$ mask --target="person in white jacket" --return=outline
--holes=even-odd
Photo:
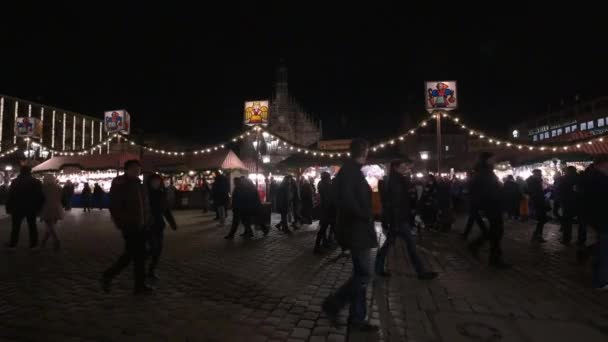
[[[42,246],[44,247],[49,238],[52,238],[56,252],[60,249],[60,243],[56,231],[56,223],[63,218],[64,212],[61,200],[62,196],[62,188],[58,185],[54,176],[50,175],[46,175],[43,179],[43,183],[42,187],[44,198],[44,203],[40,215],[41,220],[46,224],[47,229],[42,242]]]

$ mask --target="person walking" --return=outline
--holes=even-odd
[[[243,192],[243,203],[241,207],[241,219],[245,228],[244,236],[251,239],[254,235],[252,228],[252,226],[260,216],[262,213],[262,205],[259,193],[256,186],[251,179],[245,178],[242,180]],[[264,224],[260,224],[256,225],[263,231],[265,237],[269,232],[269,228]]]
[[[597,242],[593,249],[594,251],[593,274],[592,283],[594,288],[601,291],[608,291],[608,215],[606,215],[605,198],[608,191],[608,155],[599,155],[594,161],[582,174],[580,182],[582,205],[581,215],[587,224],[596,230],[597,234]]]
[[[469,213],[468,217],[462,237],[465,240],[467,240],[470,233],[474,224],[477,223],[481,231],[481,234],[487,234],[488,229],[480,213],[480,205],[481,207],[480,199],[476,194],[472,194],[471,190],[472,186],[472,180],[475,179],[475,171],[471,172],[471,176],[468,180],[466,186],[469,199]]]
[[[314,200],[314,190],[312,186],[308,180],[304,177],[301,178],[300,187],[301,198],[300,207],[301,208],[300,213],[301,221],[303,225],[308,225],[312,224],[312,220]]]
[[[90,212],[91,210],[91,202],[92,192],[90,187],[88,183],[84,183],[83,189],[81,193],[81,202],[83,207],[83,211],[86,212]]]
[[[238,229],[238,227],[242,221],[243,208],[245,207],[246,203],[245,203],[243,178],[239,177],[236,177],[233,179],[234,187],[232,194],[232,219],[231,230],[225,238],[229,240],[233,239]],[[254,233],[246,231],[240,236],[248,237],[252,237]]]
[[[219,172],[216,175],[212,190],[212,195],[214,203],[218,216],[219,226],[225,226],[226,213],[230,198],[230,185],[227,177]]]
[[[56,179],[51,175],[45,175],[43,179],[42,190],[44,201],[40,215],[40,219],[45,223],[47,229],[41,243],[44,248],[49,238],[52,238],[55,251],[60,251],[60,241],[57,234],[56,229],[57,222],[63,218],[64,214],[64,210],[61,202],[62,194],[62,188],[57,183]]]
[[[69,180],[67,180],[62,190],[62,203],[65,209],[65,210],[70,211],[71,209],[71,204],[72,198],[74,194],[74,187],[73,183]]]
[[[12,228],[10,238],[8,245],[9,249],[13,249],[17,247],[19,239],[20,230],[23,219],[26,219],[29,230],[30,248],[33,249],[38,246],[38,232],[36,222],[36,217],[42,207],[44,200],[41,182],[32,176],[30,166],[22,166],[18,177],[12,181],[9,190],[6,206],[6,212],[11,215],[12,221]]]
[[[203,178],[200,190],[202,198],[202,205],[203,213],[208,213],[210,208],[210,204],[211,190],[209,185],[206,179]]]
[[[292,229],[296,230],[300,229],[300,225],[302,224],[301,214],[301,193],[299,184],[294,177],[290,177],[290,213],[292,216],[293,221],[292,224]]]
[[[479,205],[479,209],[485,212],[489,222],[489,229],[469,245],[469,250],[476,259],[479,259],[479,251],[482,245],[488,240],[490,241],[490,258],[489,262],[490,266],[499,269],[506,269],[511,266],[503,261],[502,254],[501,243],[504,231],[504,225],[501,208],[501,184],[494,172],[494,166],[491,161],[494,155],[488,152],[482,152],[479,160],[475,167],[474,177],[471,184],[471,194]]]
[[[518,220],[520,216],[519,213],[520,203],[522,196],[519,185],[515,181],[513,175],[508,175],[503,187],[504,203],[504,208],[507,214],[508,218],[514,220]]]
[[[291,210],[292,201],[292,197],[291,176],[287,174],[282,181],[277,191],[276,200],[277,204],[276,205],[277,209],[280,214],[281,218],[280,223],[276,227],[286,234],[291,234],[288,224],[288,217]]]
[[[378,332],[378,326],[369,323],[367,319],[367,305],[366,296],[367,286],[371,277],[371,249],[378,246],[377,235],[374,227],[371,196],[372,191],[361,170],[367,159],[369,145],[367,141],[360,139],[355,139],[351,142],[350,151],[350,158],[345,162],[334,180],[336,192],[337,219],[336,238],[343,249],[349,249],[351,253],[353,271],[350,279],[323,301],[322,308],[333,324],[337,324],[337,316],[343,307],[350,303],[348,323],[351,330],[366,332]]]
[[[413,265],[419,279],[432,279],[436,277],[438,273],[426,271],[424,266],[419,256],[416,251],[416,242],[411,232],[414,219],[414,214],[413,210],[416,204],[416,192],[410,181],[410,177],[405,175],[408,171],[408,167],[404,160],[398,159],[391,162],[385,202],[389,223],[385,242],[379,250],[376,258],[375,269],[376,274],[383,277],[389,277],[392,275],[385,270],[386,258],[390,249],[394,244],[397,238],[401,238],[405,241],[409,257]]]
[[[151,258],[147,273],[148,277],[156,280],[160,279],[156,271],[163,248],[165,220],[168,222],[172,230],[177,230],[177,225],[168,203],[167,195],[162,178],[159,174],[155,173],[148,176],[147,180],[146,189],[149,200],[151,216],[152,220],[148,230],[148,235],[149,253]]]
[[[94,184],[93,194],[93,198],[94,204],[99,210],[103,210],[103,200],[105,193],[104,191],[98,183]]]
[[[561,222],[562,237],[560,242],[565,245],[569,245],[572,238],[572,227],[575,217],[579,217],[579,221],[583,221],[579,216],[579,207],[577,190],[579,179],[576,168],[572,166],[566,168],[565,175],[561,178],[556,190],[558,197],[560,200],[562,209]],[[579,241],[583,240],[582,237],[581,231],[579,228]]]
[[[110,193],[110,213],[113,221],[122,234],[125,241],[125,248],[123,253],[115,263],[103,273],[101,280],[102,289],[107,293],[111,291],[111,281],[133,261],[134,267],[134,294],[143,294],[154,290],[145,283],[146,273],[145,267],[146,247],[146,230],[152,219],[150,211],[150,206],[146,191],[139,178],[141,171],[141,163],[135,159],[126,161],[124,167],[124,174],[115,178],[112,182]]]
[[[547,213],[550,209],[544,195],[543,186],[542,171],[538,169],[534,169],[532,175],[526,180],[527,186],[527,190],[530,196],[531,202],[537,221],[536,228],[532,236],[531,241],[533,242],[544,243],[548,241],[543,238],[543,230],[544,226],[548,221]]]
[[[321,180],[318,185],[318,189],[320,200],[320,215],[319,230],[317,233],[314,251],[315,255],[322,253],[322,246],[329,248],[331,244],[336,217],[336,210],[332,193],[332,182],[330,174],[324,171],[321,175]],[[330,232],[326,231],[331,227]]]

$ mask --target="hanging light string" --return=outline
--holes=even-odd
[[[20,149],[16,146],[13,146],[4,152],[0,153],[0,158],[2,158],[9,155],[14,153],[18,151]]]

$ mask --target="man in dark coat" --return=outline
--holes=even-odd
[[[215,207],[218,214],[219,220],[219,226],[224,226],[225,222],[226,214],[227,207],[229,202],[230,185],[227,177],[224,175],[218,172],[215,178],[212,189],[212,195]]]
[[[536,242],[543,243],[547,241],[543,237],[543,231],[544,225],[548,222],[547,211],[550,209],[545,198],[544,193],[543,186],[542,171],[538,169],[534,169],[532,177],[531,175],[526,181],[527,185],[527,190],[530,196],[532,207],[536,216],[537,221],[537,225],[532,237],[532,242]]]
[[[471,195],[474,202],[479,204],[478,208],[484,212],[488,219],[490,226],[487,232],[485,232],[477,239],[469,245],[469,250],[477,260],[479,257],[479,251],[482,245],[488,240],[490,241],[490,266],[500,269],[511,267],[503,261],[502,257],[501,242],[504,231],[504,226],[501,207],[501,185],[497,177],[493,172],[494,167],[490,160],[493,156],[491,153],[485,152],[480,155],[479,160],[475,167],[474,177],[471,182]]]
[[[597,241],[594,249],[595,253],[595,260],[593,266],[593,284],[594,288],[604,291],[608,291],[608,215],[606,215],[606,201],[605,197],[608,192],[608,155],[601,155],[596,158],[593,164],[586,169],[581,176],[580,182],[581,194],[581,215],[588,224],[596,230],[597,234]]]
[[[148,242],[149,246],[150,262],[147,275],[152,279],[159,280],[159,277],[156,271],[162,251],[164,242],[164,229],[167,221],[173,230],[177,230],[177,225],[168,203],[167,196],[162,177],[157,173],[148,176],[146,189],[149,200],[152,221],[148,229]]]
[[[292,179],[290,175],[284,177],[277,191],[276,198],[276,207],[281,216],[281,221],[277,226],[281,231],[285,233],[290,234],[291,232],[288,226],[288,218],[292,203],[292,195],[293,197],[291,182]]]
[[[328,237],[327,229],[331,226],[331,230],[333,232],[336,219],[336,209],[333,201],[332,188],[332,182],[330,174],[324,171],[321,175],[321,180],[318,185],[318,189],[320,200],[320,209],[321,213],[320,215],[319,230],[317,234],[314,251],[316,254],[321,253],[321,246],[329,247],[331,239],[331,231]]]
[[[513,175],[509,175],[503,187],[503,191],[504,199],[505,210],[509,218],[514,219],[518,219],[520,215],[519,214],[519,210],[520,202],[522,195],[519,185],[515,181]]]
[[[476,197],[471,194],[472,182],[475,178],[474,170],[467,181],[466,189],[468,194],[467,194],[469,201],[469,213],[468,217],[462,237],[467,240],[470,233],[474,224],[477,223],[481,231],[481,234],[487,234],[488,229],[480,213],[480,207],[481,203],[479,203],[480,198]]]
[[[232,195],[232,225],[229,234],[224,238],[229,240],[233,239],[236,232],[241,222],[245,224],[246,218],[244,220],[244,211],[246,204],[247,206],[245,195],[245,186],[243,178],[238,177],[233,179],[234,183],[234,187]],[[246,229],[242,236],[249,237],[250,238],[253,234],[249,225],[249,230],[247,230],[247,224]]]
[[[27,166],[23,166],[18,177],[10,185],[6,207],[6,212],[10,214],[12,218],[12,227],[10,239],[8,246],[10,248],[16,248],[19,238],[21,225],[24,218],[26,219],[29,228],[30,248],[36,248],[38,244],[38,233],[36,223],[36,216],[40,211],[44,202],[44,197],[42,191],[42,185],[40,181],[34,178],[31,174],[31,167]]]
[[[146,230],[152,222],[149,199],[146,191],[139,178],[141,171],[141,163],[137,160],[129,160],[124,164],[125,174],[113,179],[110,194],[110,203],[109,208],[112,219],[117,227],[121,232],[125,241],[125,250],[118,260],[108,269],[104,272],[101,281],[102,287],[105,292],[110,292],[112,279],[116,276],[133,261],[135,278],[134,294],[148,293],[153,289],[145,284]]]
[[[375,267],[376,274],[380,276],[387,277],[392,275],[385,271],[385,261],[391,246],[393,246],[398,237],[402,238],[406,244],[408,254],[419,279],[433,279],[438,275],[434,272],[430,272],[426,271],[424,266],[416,251],[416,242],[411,233],[414,219],[414,214],[413,209],[415,208],[417,195],[411,184],[410,177],[405,175],[408,169],[404,160],[395,160],[391,162],[389,179],[386,188],[385,208],[389,222],[385,242],[379,250],[377,255]]]
[[[350,151],[350,157],[343,165],[334,181],[337,211],[337,217],[336,238],[343,249],[350,249],[353,266],[353,272],[350,279],[324,301],[323,310],[335,324],[338,313],[345,305],[350,304],[349,321],[350,329],[354,330],[370,332],[378,331],[378,327],[369,323],[366,319],[367,313],[366,290],[371,277],[370,265],[371,261],[371,249],[378,246],[377,235],[374,227],[371,197],[372,191],[361,170],[367,158],[369,146],[366,140],[354,139],[351,144]]]
[[[560,242],[565,245],[570,244],[572,237],[572,225],[575,217],[579,216],[578,211],[579,207],[577,190],[579,178],[575,167],[571,166],[567,167],[565,175],[561,178],[559,183],[557,186],[556,191],[562,207],[561,225],[562,231],[562,238]]]

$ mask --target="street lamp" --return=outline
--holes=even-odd
[[[13,169],[14,168],[10,165],[6,165],[4,169],[6,171],[12,171]]]
[[[420,155],[421,160],[428,160],[429,158],[429,152],[427,151],[422,151],[421,150]]]

